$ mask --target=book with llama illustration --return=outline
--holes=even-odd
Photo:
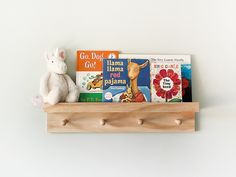
[[[77,56],[76,77],[76,84],[79,88],[80,92],[79,102],[101,102],[102,100],[102,86],[103,82],[102,65],[102,60],[105,58],[118,58],[118,51],[102,51],[78,50],[77,52]]]
[[[139,54],[119,54],[119,58],[140,58],[147,59],[151,60],[152,59],[156,60],[156,62],[161,63],[171,63],[180,64],[181,66],[181,70],[182,96],[182,101],[185,102],[191,102],[192,100],[192,77],[191,60],[191,56],[189,55],[159,55],[151,54],[153,55]]]
[[[132,60],[124,59],[120,59],[116,60],[112,59],[103,60],[103,101],[106,102],[150,102],[151,98],[150,91],[150,65],[149,60],[143,59],[130,59]]]

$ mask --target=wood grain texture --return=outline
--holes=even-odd
[[[66,113],[75,112],[199,112],[199,103],[197,102],[174,103],[84,103],[80,102],[82,103],[60,103],[56,105],[53,106],[49,105],[44,105],[44,111],[48,113],[63,113],[68,112]]]
[[[195,130],[195,112],[185,112],[179,113],[175,112],[171,113],[149,113],[145,112],[141,114],[137,114],[136,112],[127,113],[97,113],[86,112],[82,113],[52,113],[48,114],[48,131],[51,132],[191,132]],[[177,124],[175,120],[181,120],[182,124]],[[140,124],[139,120],[142,120],[142,124]]]
[[[47,113],[48,117],[47,121],[48,125],[48,132],[114,132],[118,133],[131,132],[190,132],[195,131],[195,112],[199,112],[199,103],[195,102],[189,103],[116,103],[74,103],[70,104],[66,103],[62,103],[52,106],[48,105],[44,105],[44,109]]]

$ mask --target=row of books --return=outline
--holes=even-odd
[[[117,51],[96,51],[78,50],[77,55],[76,84],[80,90],[80,96],[79,101],[82,102],[192,102],[191,76],[191,55],[154,55],[132,54],[121,54]]]

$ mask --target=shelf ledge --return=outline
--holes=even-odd
[[[172,103],[86,103],[82,102],[80,103],[60,103],[52,106],[52,105],[45,104],[44,107],[44,111],[48,113],[73,112],[134,112],[185,112],[199,112],[199,103],[197,102],[192,102]]]

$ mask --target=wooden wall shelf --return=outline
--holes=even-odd
[[[47,116],[48,132],[190,132],[195,131],[195,113],[199,111],[199,102],[190,102],[188,103],[119,103],[60,103],[54,106],[48,105],[44,105],[44,111],[47,112]]]

